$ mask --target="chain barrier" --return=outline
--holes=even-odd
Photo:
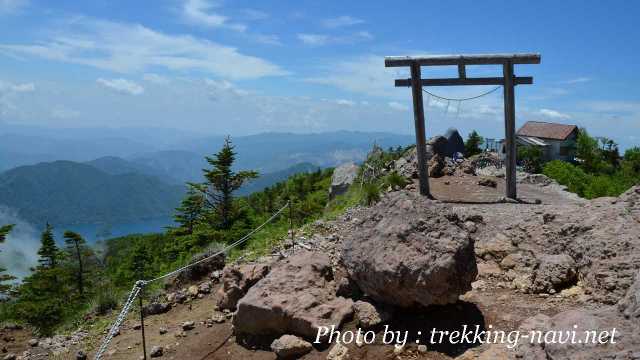
[[[287,208],[290,207],[290,200],[287,203],[262,224],[251,231],[240,239],[225,247],[221,250],[209,256],[187,265],[171,272],[149,280],[138,280],[134,285],[120,313],[116,319],[95,355],[94,360],[100,360],[113,338],[118,332],[121,325],[127,317],[133,303],[144,287],[150,283],[161,280],[179,273],[187,269],[209,260],[234,248],[245,242],[253,235],[259,231],[265,226],[271,222]]]

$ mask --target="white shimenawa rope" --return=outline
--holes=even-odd
[[[100,360],[114,336],[118,331],[120,326],[127,316],[133,303],[141,291],[147,284],[164,279],[177,274],[189,268],[206,261],[230,250],[238,246],[246,241],[254,234],[260,230],[265,226],[272,221],[288,207],[290,206],[290,202],[288,202],[261,225],[257,227],[240,239],[222,249],[214,254],[192,263],[173,271],[150,280],[137,280],[120,313],[114,322],[108,333],[96,354],[94,358],[96,360]]]

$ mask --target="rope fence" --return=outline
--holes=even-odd
[[[253,235],[270,223],[287,208],[291,208],[291,203],[289,200],[287,203],[263,223],[241,238],[217,252],[209,256],[187,265],[168,273],[149,280],[138,280],[134,285],[118,316],[112,325],[95,355],[94,360],[100,360],[106,351],[110,343],[118,332],[120,327],[126,318],[133,304],[145,286],[151,283],[170,277],[222,254],[244,243]]]

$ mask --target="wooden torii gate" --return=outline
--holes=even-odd
[[[420,188],[420,193],[425,196],[431,197],[429,188],[426,152],[425,123],[422,90],[423,86],[495,85],[502,85],[504,90],[505,137],[506,143],[506,198],[517,199],[516,181],[515,102],[515,85],[534,83],[532,77],[515,77],[514,72],[514,64],[539,64],[541,60],[540,54],[483,54],[481,55],[435,55],[414,57],[406,56],[385,57],[385,67],[410,67],[411,78],[395,80],[395,87],[412,87],[413,103]],[[466,65],[503,65],[503,77],[475,78],[466,78]],[[458,78],[421,79],[421,66],[458,66]]]

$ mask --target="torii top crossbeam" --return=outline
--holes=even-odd
[[[458,65],[500,65],[509,62],[513,64],[539,64],[541,60],[540,54],[532,53],[520,53],[516,54],[494,54],[452,55],[445,55],[407,56],[393,56],[385,57],[385,67],[396,67],[409,66],[413,63],[417,63],[422,66],[435,66]]]
[[[412,89],[418,163],[418,170],[420,182],[420,194],[430,196],[426,158],[426,146],[424,113],[422,91],[423,86],[493,85],[502,85],[504,90],[505,133],[506,149],[506,181],[505,196],[512,199],[516,199],[516,155],[515,132],[515,86],[521,84],[533,84],[533,77],[518,77],[514,75],[514,64],[538,64],[542,61],[540,54],[532,53],[516,53],[512,54],[489,54],[455,55],[399,56],[385,57],[385,67],[410,67],[411,73],[411,79],[395,79],[395,87],[411,87]],[[458,66],[458,78],[421,79],[421,66]],[[470,78],[466,76],[466,65],[501,65],[503,69],[503,77]]]

